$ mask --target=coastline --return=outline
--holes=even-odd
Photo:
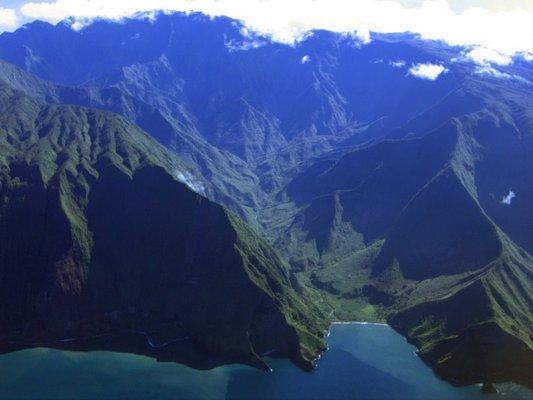
[[[330,324],[332,325],[370,325],[385,326],[390,327],[390,325],[386,323],[373,322],[361,321],[335,321]]]

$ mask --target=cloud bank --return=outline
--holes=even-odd
[[[503,11],[493,11],[478,7],[470,8],[460,13],[454,12],[446,0],[426,0],[418,7],[407,7],[392,0],[251,0],[61,0],[42,3],[27,2],[21,8],[21,13],[26,17],[56,22],[69,16],[91,18],[96,17],[119,18],[141,12],[159,9],[171,11],[199,11],[212,16],[224,15],[244,21],[247,27],[266,35],[279,42],[293,43],[306,35],[310,30],[317,29],[355,33],[362,38],[368,37],[369,32],[387,33],[408,31],[420,34],[424,39],[442,40],[451,45],[472,46],[490,50],[505,57],[513,56],[517,53],[533,54],[533,14],[521,8]]]

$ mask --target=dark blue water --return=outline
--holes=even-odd
[[[389,327],[378,325],[346,324],[333,326],[329,339],[330,349],[322,359],[317,370],[312,373],[303,372],[284,360],[268,360],[274,372],[266,373],[240,365],[225,366],[209,371],[197,371],[181,365],[170,363],[159,363],[152,359],[135,355],[106,352],[79,353],[44,349],[33,349],[0,356],[0,399],[252,399],[407,399],[411,400],[446,399],[488,399],[479,393],[480,387],[456,388],[434,376],[432,372],[414,353],[415,349]],[[512,384],[498,385],[501,393],[489,399],[533,399],[533,392]]]

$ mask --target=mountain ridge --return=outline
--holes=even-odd
[[[320,30],[292,46],[273,43],[256,35],[245,36],[238,21],[179,14],[160,15],[151,22],[126,18],[121,25],[100,20],[76,33],[66,24],[29,26],[13,34],[0,35],[0,57],[41,78],[33,77],[5,63],[0,63],[0,79],[31,96],[52,103],[70,103],[113,111],[135,123],[161,144],[161,157],[177,161],[182,180],[246,220],[288,263],[296,277],[289,279],[293,286],[319,294],[316,305],[333,307],[336,319],[387,321],[420,348],[420,354],[440,375],[459,384],[512,380],[531,386],[531,368],[531,270],[533,181],[531,160],[533,116],[530,66],[518,61],[493,68],[496,73],[483,72],[465,56],[464,49],[397,35],[376,35],[366,45],[346,36]],[[413,77],[408,70],[419,62],[442,65],[447,69],[434,81]],[[290,319],[291,312],[281,304],[278,308]],[[285,296],[297,305],[298,299],[287,291]],[[262,245],[247,254],[263,253]],[[262,42],[257,46],[250,45],[250,39]]]
[[[174,157],[131,123],[111,113],[71,106],[43,105],[2,85],[0,95],[2,107],[2,147],[11,150],[2,160],[2,196],[1,225],[2,325],[1,339],[3,351],[29,346],[33,342],[68,347],[93,336],[116,335],[133,330],[148,330],[157,335],[185,334],[197,353],[182,355],[140,346],[126,337],[119,350],[179,360],[198,367],[206,363],[198,355],[211,355],[213,365],[235,360],[266,369],[259,355],[273,348],[305,369],[312,368],[315,358],[323,348],[324,317],[319,309],[304,303],[306,291],[300,287],[297,296],[288,271],[273,249],[231,213],[190,190],[173,175],[177,162]],[[239,287],[238,293],[229,299],[225,292],[233,286]],[[225,304],[227,311],[209,311],[210,306]],[[75,343],[61,342],[66,334],[79,338]],[[176,213],[171,207],[184,207],[183,213]],[[170,323],[175,325],[168,331],[160,329]],[[199,244],[206,238],[212,238],[207,244]],[[244,304],[239,296],[250,297]],[[201,281],[204,293],[197,292]],[[239,318],[231,313],[240,309]]]

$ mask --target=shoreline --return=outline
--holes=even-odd
[[[385,326],[390,327],[390,325],[386,323],[373,322],[361,321],[335,321],[330,324],[332,325],[370,325]]]

